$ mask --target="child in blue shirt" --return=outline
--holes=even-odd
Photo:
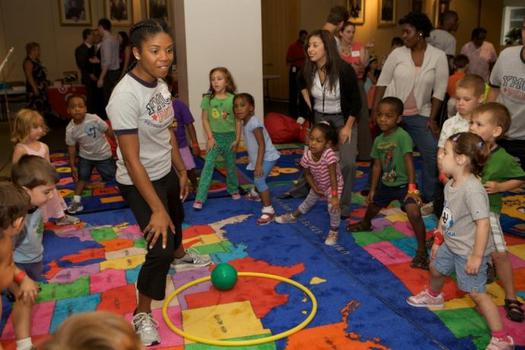
[[[233,106],[235,117],[243,123],[243,132],[249,158],[247,169],[254,171],[254,183],[263,205],[261,216],[257,220],[257,224],[264,225],[272,222],[275,216],[275,212],[271,203],[269,187],[266,183],[266,179],[279,158],[281,156],[272,143],[268,133],[261,121],[254,115],[254,99],[249,93],[241,93],[234,96]],[[257,196],[252,193],[247,196],[251,199],[255,199]]]
[[[27,277],[31,282],[42,280],[43,264],[43,246],[42,242],[44,229],[42,214],[40,208],[53,198],[55,191],[55,185],[58,180],[58,176],[55,170],[47,160],[41,157],[33,155],[24,155],[12,167],[11,176],[13,183],[26,191],[30,198],[31,208],[26,216],[24,227],[19,235],[13,238],[14,244],[13,258],[17,268],[23,271],[24,277],[19,277],[22,281]],[[30,334],[32,321],[31,316],[34,298],[19,299],[19,294],[15,289],[16,301],[13,306],[13,314],[17,315],[16,320],[15,334],[17,341],[17,349],[32,349],[32,344]]]

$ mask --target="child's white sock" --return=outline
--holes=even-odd
[[[75,202],[80,203],[81,201],[81,196],[79,195],[74,195],[73,200]]]
[[[28,338],[21,339],[16,341],[16,349],[19,350],[31,350],[33,346],[32,341],[30,337],[26,337]]]
[[[276,214],[275,213],[273,206],[269,205],[271,206],[264,206],[262,209],[262,213],[272,214]]]

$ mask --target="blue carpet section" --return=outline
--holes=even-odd
[[[381,338],[381,344],[396,349],[437,349],[442,348],[465,349],[475,349],[471,340],[457,340],[434,314],[426,309],[415,310],[407,305],[404,299],[408,296],[409,292],[392,273],[355,243],[351,236],[340,230],[340,244],[334,248],[323,244],[329,222],[325,204],[320,203],[296,224],[286,225],[271,224],[264,226],[256,226],[255,221],[261,207],[256,203],[245,201],[234,207],[229,199],[217,199],[207,203],[205,211],[197,212],[191,210],[187,211],[187,222],[209,223],[225,217],[249,213],[255,214],[244,222],[227,226],[226,238],[235,245],[244,245],[249,256],[279,266],[289,266],[297,264],[304,264],[304,272],[293,277],[299,282],[308,285],[311,278],[318,276],[327,282],[310,287],[319,301],[319,312],[309,327],[313,327],[340,322],[341,318],[340,312],[349,301],[356,300],[361,306],[349,317],[349,330],[359,334],[364,339]],[[283,331],[302,321],[301,304],[292,298],[287,304],[273,310],[263,320],[264,325],[275,333]],[[301,200],[276,200],[273,204],[280,213],[295,208]],[[283,285],[279,287],[280,292],[293,294],[292,288]],[[284,349],[285,341],[279,344],[278,348]]]

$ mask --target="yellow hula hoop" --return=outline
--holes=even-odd
[[[172,331],[182,337],[200,343],[219,346],[245,346],[261,344],[282,339],[291,335],[301,330],[307,326],[315,316],[317,309],[317,301],[313,293],[305,286],[295,281],[281,276],[270,274],[254,272],[239,272],[237,276],[267,278],[276,280],[287,283],[303,291],[311,300],[312,304],[312,308],[310,313],[306,319],[298,325],[288,330],[271,336],[249,340],[240,340],[236,341],[228,340],[217,340],[204,338],[189,334],[178,328],[173,324],[168,315],[168,307],[172,299],[185,290],[193,286],[211,279],[211,276],[203,277],[192,281],[180,287],[173,292],[166,298],[162,308],[162,314],[165,322]]]

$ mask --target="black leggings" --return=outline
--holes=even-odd
[[[155,300],[163,300],[165,297],[166,281],[166,277],[170,269],[170,265],[174,258],[174,252],[179,247],[182,242],[182,223],[184,219],[184,211],[180,197],[180,189],[178,177],[172,168],[169,174],[158,180],[152,182],[155,190],[175,226],[175,234],[168,229],[168,236],[166,248],[162,249],[162,240],[159,238],[156,243],[147,253],[145,257],[145,261],[138,275],[137,287],[140,293],[149,297]],[[150,208],[137,189],[134,185],[128,185],[118,184],[118,185],[123,196],[128,203],[133,213],[138,224],[143,232],[148,224],[152,213]]]

